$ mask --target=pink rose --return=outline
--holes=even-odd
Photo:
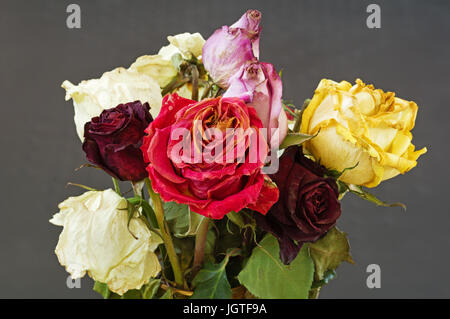
[[[265,214],[278,199],[278,190],[261,171],[268,149],[267,143],[261,132],[262,124],[254,109],[247,106],[240,98],[213,98],[198,102],[180,97],[176,93],[165,96],[159,116],[147,127],[142,147],[144,159],[148,164],[147,168],[154,190],[165,200],[189,205],[192,211],[218,220],[231,211],[237,212],[246,207]],[[246,132],[243,134],[231,134],[230,132]]]
[[[288,128],[287,117],[282,106],[282,82],[277,72],[272,64],[255,61],[247,61],[233,77],[229,81],[230,86],[223,96],[226,97],[238,97],[242,99],[252,107],[256,109],[258,115],[262,122],[264,128],[267,128],[269,133],[269,141],[272,149],[277,148],[286,136]]]
[[[261,18],[261,13],[256,10],[249,10],[235,23],[231,27],[224,26],[213,33],[207,40],[203,47],[202,54],[202,60],[205,68],[216,83],[223,88],[227,88],[229,79],[237,72],[246,61],[259,59],[259,35],[261,28],[259,25]]]

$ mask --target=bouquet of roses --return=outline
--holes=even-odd
[[[366,189],[412,169],[426,149],[416,150],[412,142],[412,133],[418,108],[416,103],[398,98],[393,92],[385,92],[357,79],[354,85],[344,81],[321,80],[313,96],[298,107],[282,98],[282,78],[271,63],[259,61],[260,11],[250,9],[233,25],[220,27],[205,41],[199,33],[168,36],[170,44],[161,48],[158,54],[141,56],[128,68],[119,68],[77,85],[64,81],[66,100],[73,99],[76,128],[89,164],[83,165],[100,169],[112,176],[114,189],[99,190],[76,183],[87,190],[84,194],[64,200],[50,222],[63,228],[56,249],[57,258],[75,280],[86,273],[95,280],[94,289],[106,298],[316,298],[320,290],[335,274],[336,269],[342,261],[353,263],[346,234],[335,227],[341,212],[340,199],[348,192],[383,206],[391,206],[373,196]],[[118,180],[130,182],[130,191],[121,193]]]

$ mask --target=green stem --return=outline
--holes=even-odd
[[[121,197],[121,193],[118,181],[117,179],[113,177],[112,179],[113,181],[114,186],[116,193],[120,195]]]
[[[171,264],[175,279],[175,283],[180,287],[184,287],[184,279],[181,270],[180,262],[176,253],[172,238],[170,234],[167,230],[168,228],[164,219],[164,212],[162,202],[160,196],[152,190],[150,179],[149,181],[148,177],[145,181],[150,197],[153,203],[155,213],[159,229],[165,245],[169,259]]]
[[[196,273],[201,269],[203,262],[204,258],[204,254],[206,243],[207,236],[209,225],[209,218],[205,217],[204,218],[199,226],[195,239],[194,261],[193,262],[193,277],[195,277]]]
[[[212,84],[211,83],[207,83],[207,85],[202,95],[201,100],[205,99],[209,94],[211,90],[212,86]]]
[[[177,76],[164,88],[162,90],[162,96],[166,95],[166,94],[171,92],[189,82],[189,78],[181,78]]]
[[[296,118],[295,125],[294,123],[293,131],[294,133],[298,133],[300,131],[301,121],[301,112],[303,112],[297,109],[296,111],[295,109]]]

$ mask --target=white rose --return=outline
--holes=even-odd
[[[178,72],[170,60],[165,59],[162,55],[145,55],[144,56],[138,57],[136,61],[131,65],[129,69],[148,76],[152,77],[157,82],[161,89],[167,86],[174,78]]]
[[[127,70],[123,68],[117,68],[109,72],[104,73],[101,78],[88,80],[75,85],[68,81],[64,81],[62,86],[66,91],[66,100],[73,99],[75,113],[74,120],[79,138],[84,141],[84,125],[94,117],[99,115],[103,110],[115,107],[122,103],[134,102],[138,99],[142,103],[148,102],[150,106],[150,112],[154,118],[158,115],[161,108],[162,98],[160,88],[157,82],[152,78],[145,74],[139,73],[134,70]]]
[[[184,33],[173,36],[168,36],[167,38],[170,44],[161,48],[157,55],[146,55],[138,57],[136,61],[130,66],[129,70],[134,70],[142,74],[146,74],[156,80],[161,88],[162,89],[168,85],[175,77],[177,75],[178,71],[172,63],[171,59],[174,54],[181,54],[185,59],[190,58],[190,54],[194,55],[196,58],[200,58],[205,41],[199,32],[192,34],[188,33]],[[189,99],[191,96],[190,91],[188,95]]]
[[[120,295],[131,289],[139,289],[160,272],[161,266],[154,251],[161,242],[160,237],[149,230],[143,221],[138,218],[133,218],[128,226],[127,201],[112,190],[108,189],[104,191],[90,191],[76,197],[71,197],[59,204],[60,212],[54,215],[50,221],[53,225],[64,226],[55,251],[59,261],[71,275],[73,279],[83,277],[86,273],[95,280],[107,284],[110,290]]]
[[[162,56],[165,60],[170,60],[173,55],[177,53],[181,54],[185,58],[189,58],[189,54],[192,53],[196,58],[200,57],[202,53],[202,49],[205,41],[200,33],[184,33],[173,36],[168,36],[167,38],[170,44],[161,48],[158,54]]]

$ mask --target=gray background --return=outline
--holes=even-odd
[[[448,156],[448,127],[450,111],[447,94],[450,89],[450,1],[375,1],[381,5],[382,29],[366,28],[366,7],[371,1],[148,1],[73,1],[82,7],[82,28],[70,30],[66,26],[66,8],[70,1],[10,1],[0,0],[0,150],[0,197],[0,297],[15,298],[59,298],[98,297],[91,289],[91,279],[82,279],[82,289],[67,289],[66,284],[67,273],[58,263],[53,251],[61,229],[48,223],[48,219],[57,211],[57,204],[69,196],[80,194],[80,189],[64,186],[70,181],[101,188],[110,186],[110,178],[95,169],[73,170],[85,162],[73,122],[72,102],[65,102],[61,81],[68,79],[75,83],[85,79],[94,78],[118,66],[129,66],[139,55],[155,53],[166,43],[166,35],[200,31],[206,39],[217,27],[233,23],[248,8],[258,8],[263,14],[261,48],[261,59],[283,69],[284,97],[300,104],[311,95],[321,78],[353,81],[358,77],[382,89],[395,91],[399,97],[417,101],[419,108],[413,142],[419,147],[427,146],[429,152],[420,159],[418,166],[406,175],[383,183],[374,192],[386,201],[400,201],[409,205],[406,213],[398,208],[380,208],[350,195],[344,199],[340,228],[348,232],[356,265],[344,264],[338,269],[338,277],[323,290],[322,298],[450,298],[450,229]],[[381,289],[367,289],[366,284],[366,266],[372,263],[380,264],[382,273]]]

